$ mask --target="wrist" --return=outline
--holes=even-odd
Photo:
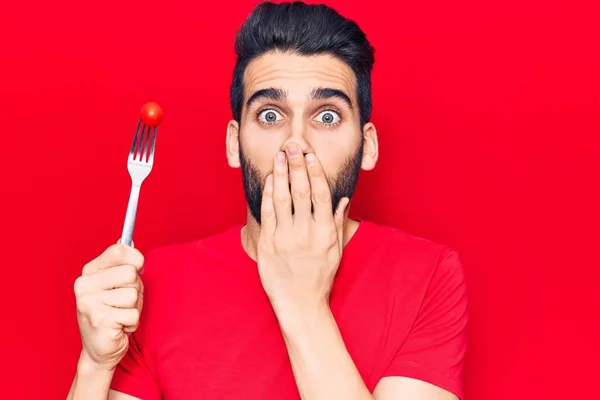
[[[282,300],[274,303],[273,307],[281,328],[282,332],[285,336],[301,335],[312,331],[320,326],[323,322],[331,317],[331,311],[327,300],[308,300],[296,301],[289,299]]]
[[[93,360],[93,358],[84,350],[82,350],[78,363],[77,368],[77,375],[86,377],[91,376],[112,376],[117,365],[108,365],[99,363]]]
[[[323,295],[315,295],[311,293],[296,293],[297,291],[284,289],[269,294],[269,300],[273,308],[276,313],[295,312],[309,312],[316,309],[324,309],[329,307],[329,296]]]
[[[97,363],[84,351],[82,351],[77,367],[77,371],[74,383],[69,399],[74,400],[84,399],[87,400],[106,400],[109,395],[110,387],[115,368]]]

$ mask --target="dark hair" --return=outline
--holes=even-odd
[[[276,50],[303,55],[331,54],[346,63],[354,72],[357,85],[357,97],[360,114],[361,127],[370,120],[372,107],[371,90],[371,73],[374,62],[374,49],[368,41],[365,34],[354,21],[345,18],[336,11],[324,5],[311,5],[298,1],[278,4],[270,2],[264,2],[255,7],[237,33],[235,40],[236,61],[230,93],[230,103],[234,119],[240,122],[244,96],[243,76],[249,62],[267,52]]]

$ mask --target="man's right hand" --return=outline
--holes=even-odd
[[[75,281],[74,288],[76,297],[78,322],[82,340],[83,348],[80,362],[85,362],[90,367],[111,371],[116,367],[127,351],[129,342],[129,334],[137,329],[143,301],[143,284],[139,275],[144,263],[144,257],[137,249],[121,244],[115,244],[106,249],[101,255],[84,266],[81,276]]]

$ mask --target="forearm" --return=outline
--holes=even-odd
[[[114,370],[104,369],[97,366],[82,353],[78,363],[76,375],[69,393],[67,400],[107,400],[109,395],[110,386],[114,372]]]
[[[332,313],[327,305],[323,305],[301,310],[293,308],[280,312],[287,316],[279,319],[296,381],[302,399],[307,400],[334,399],[357,400],[372,400],[373,398],[361,377],[351,357],[346,348]]]

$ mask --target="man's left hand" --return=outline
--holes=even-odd
[[[259,272],[263,286],[277,314],[283,308],[291,307],[295,310],[328,307],[329,294],[341,259],[343,248],[343,230],[345,214],[349,199],[344,197],[340,202],[334,215],[332,208],[331,192],[323,168],[314,153],[304,155],[299,146],[293,143],[287,146],[286,152],[279,151],[274,158],[273,174],[267,177],[262,199],[261,220],[261,228],[257,246],[257,259]],[[292,203],[294,210],[292,215]]]

